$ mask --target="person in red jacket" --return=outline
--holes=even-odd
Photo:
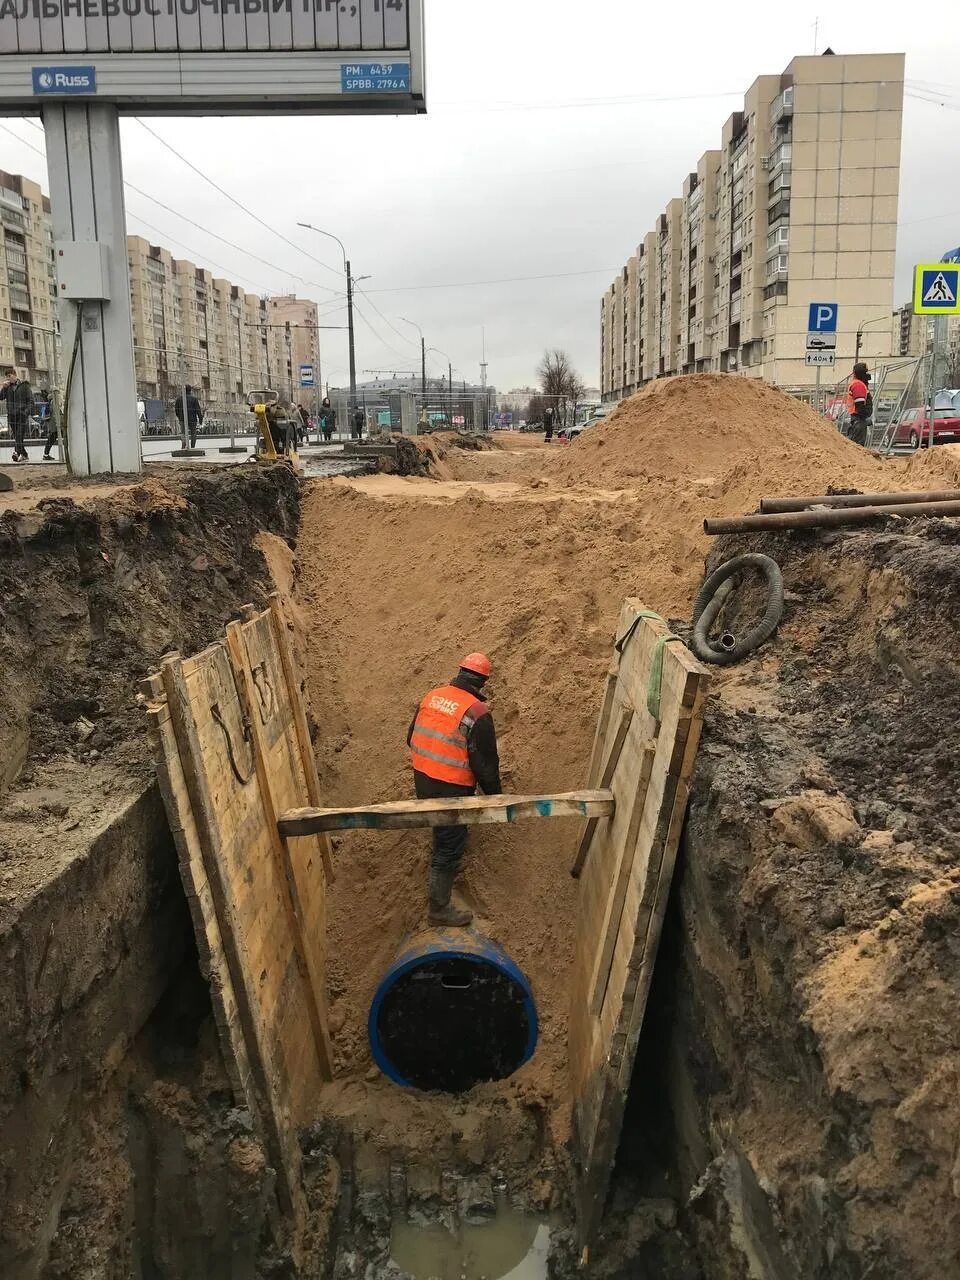
[[[852,378],[847,389],[847,409],[850,419],[848,435],[851,440],[862,446],[866,446],[868,429],[872,418],[872,397],[869,390],[870,376],[866,364],[861,362],[854,365]]]
[[[461,661],[458,673],[448,684],[432,689],[423,697],[406,736],[414,772],[415,791],[418,799],[475,795],[478,785],[486,795],[502,793],[496,732],[483,689],[492,669],[488,658],[480,653],[471,653]],[[468,841],[466,825],[433,828],[433,852],[430,869],[428,896],[428,921],[435,925],[465,927],[472,922],[472,912],[457,907],[451,902],[452,887]]]

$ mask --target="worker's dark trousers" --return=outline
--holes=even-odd
[[[848,435],[849,439],[860,446],[866,446],[867,441],[868,429],[871,420],[853,418],[850,423]]]
[[[45,455],[50,455],[53,447],[58,442],[58,432],[56,426],[51,423],[50,429],[46,438],[44,451]]]
[[[462,825],[433,828],[433,852],[431,863],[432,869],[456,872],[460,865],[468,840],[468,828]],[[476,788],[449,783],[432,778],[415,770],[414,774],[416,798],[442,798],[470,796],[476,793]]]

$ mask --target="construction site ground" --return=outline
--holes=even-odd
[[[940,448],[906,459],[876,460],[779,391],[738,378],[694,377],[657,383],[572,445],[499,432],[480,450],[443,436],[418,439],[419,473],[298,481],[286,467],[152,468],[147,479],[87,484],[23,467],[0,505],[0,928],[7,958],[0,999],[9,1031],[0,1050],[0,1275],[29,1277],[293,1275],[257,1136],[227,1086],[137,701],[138,683],[168,650],[196,653],[245,605],[281,590],[307,684],[323,798],[334,806],[410,795],[405,732],[422,692],[452,676],[461,653],[480,648],[495,664],[490,690],[507,791],[556,792],[583,785],[615,622],[624,597],[638,596],[684,636],[705,564],[751,548],[779,561],[788,591],[784,623],[767,647],[714,678],[684,844],[605,1224],[587,1274],[610,1277],[919,1278],[960,1275],[958,1063],[957,804],[949,749],[960,704],[958,523],[888,520],[868,529],[706,538],[702,518],[753,511],[766,495],[960,487],[960,449]],[[338,1275],[389,1276],[390,1172],[401,1160],[409,1204],[442,1213],[451,1178],[494,1177],[525,1208],[553,1216],[555,1274],[576,1274],[570,1225],[570,1111],[566,1041],[577,885],[568,874],[577,826],[473,828],[462,897],[531,979],[543,1028],[536,1057],[511,1079],[452,1099],[396,1089],[372,1066],[365,1030],[371,996],[404,937],[424,923],[427,832],[349,832],[336,836],[326,955],[336,1076],[305,1139],[323,1231],[296,1265],[305,1277],[337,1264]],[[744,617],[759,604],[748,591],[737,604]]]

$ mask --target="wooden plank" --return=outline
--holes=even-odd
[[[598,784],[601,789],[609,790],[634,713],[632,706],[622,707],[616,731]],[[596,818],[591,818],[586,821],[571,872],[572,878],[579,879],[584,864],[600,820]]]
[[[611,817],[615,810],[614,798],[610,791],[600,789],[540,795],[469,796],[461,798],[410,800],[348,808],[290,809],[279,816],[279,831],[286,836],[308,835],[319,831],[359,829],[389,830],[439,826],[508,823],[527,819],[573,817]]]
[[[282,611],[279,594],[273,591],[268,598],[272,626],[294,715],[294,720],[310,805],[315,808],[322,808],[322,798],[316,762],[301,694],[302,681],[296,667],[287,632],[286,620]],[[320,833],[318,838],[327,879],[332,882],[335,874],[333,865],[331,841],[328,833]]]
[[[624,601],[616,634],[622,636],[637,622],[620,657],[612,700],[606,688],[603,705],[630,705],[637,709],[608,783],[615,800],[614,820],[596,831],[580,882],[569,1042],[574,1095],[575,1148],[580,1174],[578,1209],[581,1244],[588,1244],[599,1222],[618,1141],[658,943],[686,807],[687,787],[697,748],[707,672],[658,618],[638,618],[644,607],[635,599]],[[653,717],[646,702],[650,675],[658,650],[663,655],[658,718]],[[604,745],[616,736],[608,726]]]
[[[314,962],[314,950],[306,944],[303,905],[287,842],[279,833],[264,732],[254,703],[257,696],[242,624],[234,621],[226,627],[227,647],[237,684],[238,693],[250,726],[257,775],[266,823],[272,836],[273,852],[278,864],[280,882],[285,890],[284,904],[294,950],[305,981],[306,1003],[317,1054],[327,1079],[332,1079],[332,1052],[329,1037],[323,979]]]
[[[683,823],[689,798],[689,786],[682,780],[678,786],[664,851],[664,856],[660,866],[653,908],[646,928],[637,948],[642,966],[637,985],[637,990],[626,1031],[626,1038],[619,1073],[619,1086],[625,1093],[628,1089],[635,1059],[656,956],[669,897],[669,886],[672,879],[679,847]]]
[[[257,1095],[252,1083],[250,1067],[231,978],[223,950],[219,925],[201,854],[199,840],[160,676],[156,675],[144,683],[146,695],[152,700],[146,709],[157,765],[158,781],[178,855],[178,861],[197,941],[200,968],[210,987],[215,1022],[224,1047],[222,1058],[238,1105],[248,1107],[259,1122]]]
[[[268,1075],[258,1021],[254,1015],[252,994],[233,904],[227,889],[218,825],[202,760],[199,738],[185,683],[183,664],[177,656],[162,661],[161,673],[191,808],[195,819],[205,870],[215,904],[226,959],[257,1096],[258,1112],[263,1122],[268,1153],[278,1175],[278,1197],[285,1212],[293,1213],[302,1196],[299,1150],[282,1125]]]
[[[650,742],[645,745],[628,828],[600,933],[601,944],[598,950],[591,980],[590,1011],[596,1016],[600,1015],[608,987],[614,950],[620,930],[627,887],[635,856],[641,823],[645,809],[651,775],[656,752],[656,742]]]
[[[592,789],[597,786],[601,775],[601,763],[609,724],[614,704],[618,680],[617,663],[614,659],[607,674],[589,766],[587,786]]]

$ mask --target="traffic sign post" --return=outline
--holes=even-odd
[[[805,359],[806,366],[815,366],[815,404],[817,413],[822,414],[821,395],[821,368],[834,366],[837,341],[837,334],[839,307],[835,302],[823,303],[817,302],[809,304]]]
[[[960,264],[937,263],[917,265],[915,269],[914,286],[914,314],[930,316],[960,314]]]
[[[811,303],[809,307],[808,330],[811,333],[825,334],[830,333],[836,334],[838,322],[838,303]]]
[[[299,384],[301,388],[313,388],[315,385],[314,366],[310,364],[301,364],[299,368]]]
[[[953,253],[949,253],[940,263],[922,263],[915,266],[914,285],[914,314],[934,317],[929,357],[930,361],[928,384],[928,447],[932,447],[934,440],[937,359],[942,342],[941,323],[940,317],[960,314],[960,265],[953,261]]]

